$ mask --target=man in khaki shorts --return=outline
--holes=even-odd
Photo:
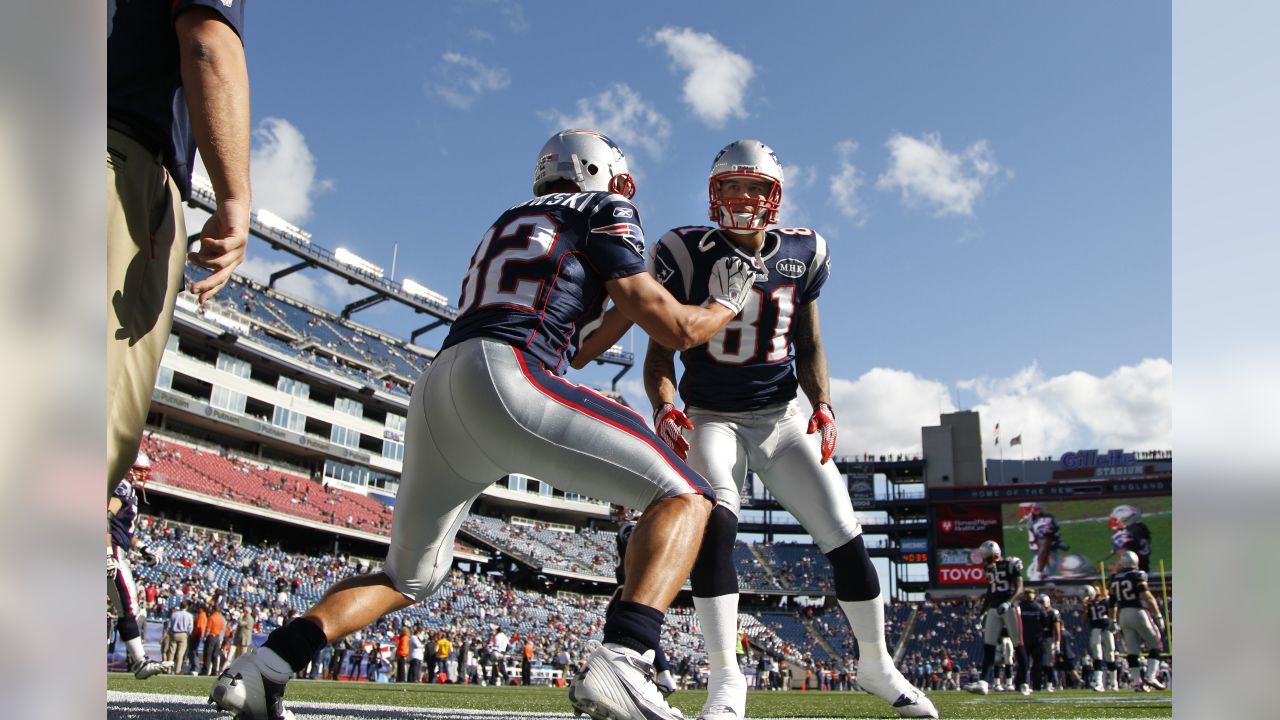
[[[124,476],[137,452],[161,358],[168,337],[186,258],[213,273],[191,287],[203,304],[223,286],[244,257],[249,221],[249,88],[241,32],[244,4],[215,0],[175,0],[169,4],[108,1],[108,114],[106,190],[107,260],[107,363],[108,493]],[[216,195],[216,211],[199,233],[200,249],[189,253],[181,203],[191,195],[191,171],[198,146]]]

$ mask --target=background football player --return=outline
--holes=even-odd
[[[643,230],[632,197],[636,189],[622,152],[609,138],[589,130],[565,130],[544,143],[534,170],[533,197],[504,210],[483,235],[464,278],[458,315],[432,364],[414,386],[405,441],[404,465],[384,570],[348,578],[332,586],[320,601],[299,618],[271,633],[263,646],[233,662],[210,690],[210,699],[243,720],[283,716],[284,682],[307,665],[324,645],[433,595],[451,568],[453,541],[475,498],[497,478],[516,472],[554,479],[562,489],[645,510],[630,539],[624,594],[604,621],[604,644],[591,640],[585,667],[570,683],[569,698],[575,709],[596,718],[683,718],[666,701],[653,680],[652,657],[659,644],[664,614],[693,565],[715,492],[631,410],[560,377],[572,361],[595,357],[572,346],[582,321],[599,317],[607,298],[624,320],[638,322],[650,336],[680,348],[702,344],[738,315],[756,273],[741,258],[725,258],[705,280],[711,301],[705,307],[680,304],[645,271]]]
[[[1150,557],[1152,549],[1150,530],[1142,520],[1141,511],[1135,506],[1126,504],[1115,507],[1109,517],[1109,526],[1112,532],[1111,543],[1113,557],[1129,550],[1138,556],[1138,568],[1144,572],[1150,572]]]
[[[1048,594],[1041,594],[1037,599],[1044,611],[1044,656],[1042,662],[1045,672],[1044,682],[1045,688],[1048,692],[1055,692],[1055,686],[1065,688],[1066,684],[1065,675],[1057,672],[1058,664],[1058,658],[1062,648],[1063,623],[1060,611],[1053,607],[1052,600]]]
[[[1019,505],[1019,525],[1027,531],[1029,548],[1032,552],[1033,560],[1026,574],[1030,581],[1039,581],[1056,574],[1058,569],[1058,552],[1068,550],[1069,546],[1062,542],[1061,531],[1055,517],[1045,511],[1040,504],[1033,502],[1024,502]]]
[[[737,720],[745,716],[746,682],[735,656],[739,590],[733,555],[741,502],[740,492],[749,469],[755,472],[787,511],[796,518],[831,562],[837,598],[849,621],[859,648],[858,685],[890,703],[902,717],[938,717],[932,703],[895,668],[885,644],[883,602],[878,577],[864,544],[844,479],[830,460],[836,446],[836,421],[830,402],[827,362],[820,337],[817,299],[830,271],[829,247],[820,234],[805,228],[768,229],[777,222],[783,187],[783,169],[772,149],[757,140],[738,140],[723,148],[712,162],[708,186],[712,225],[683,226],[667,232],[650,251],[649,266],[654,276],[680,301],[699,305],[708,301],[705,286],[715,264],[731,257],[749,261],[762,273],[751,288],[740,315],[706,343],[680,351],[684,371],[678,386],[687,414],[676,407],[675,352],[659,340],[650,342],[644,363],[646,390],[654,408],[654,424],[659,436],[711,482],[718,496],[691,579],[695,608],[710,662],[709,695],[699,717],[708,720]],[[796,388],[802,388],[811,406],[802,409]]]
[[[1138,556],[1131,551],[1122,551],[1119,556],[1118,571],[1110,580],[1110,594],[1114,602],[1112,613],[1123,639],[1129,667],[1131,685],[1136,691],[1143,692],[1152,688],[1161,689],[1165,687],[1157,678],[1163,645],[1160,633],[1165,629],[1165,622],[1158,605],[1148,586],[1146,571],[1140,570]],[[1140,652],[1143,647],[1147,649],[1146,678],[1140,665]]]
[[[1015,681],[1021,694],[1031,694],[1027,680],[1028,656],[1023,640],[1019,609],[1017,605],[1023,594],[1024,586],[1022,560],[1015,556],[1005,558],[998,543],[988,539],[980,545],[979,551],[986,575],[988,587],[981,606],[983,645],[983,659],[980,679],[965,686],[963,690],[984,695],[989,692],[993,676],[996,648],[1001,629],[1006,629],[1014,645],[1016,658]]]
[[[1102,593],[1095,586],[1089,585],[1085,587],[1084,609],[1089,629],[1089,654],[1093,660],[1094,674],[1090,681],[1091,687],[1096,691],[1101,692],[1118,689],[1115,639],[1114,634],[1115,624],[1112,618],[1112,604],[1110,596]]]
[[[139,679],[145,679],[168,670],[163,664],[146,656],[138,620],[140,613],[138,591],[134,580],[129,554],[130,549],[138,549],[149,563],[159,563],[163,557],[162,548],[153,548],[141,541],[136,534],[138,511],[138,489],[142,488],[149,477],[151,462],[145,453],[139,452],[132,467],[113,491],[108,501],[109,529],[107,535],[107,557],[108,593],[115,610],[120,639],[124,641],[128,658],[128,669]]]

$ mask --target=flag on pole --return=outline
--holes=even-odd
[[[999,431],[1000,427],[999,423],[996,423],[993,432],[994,441],[994,445],[999,445]]]
[[[1014,446],[1021,445],[1022,443],[1021,435],[1020,434],[1012,438],[1009,442],[1009,446]]]

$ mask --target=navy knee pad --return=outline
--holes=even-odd
[[[738,518],[724,506],[716,506],[712,511],[706,527],[701,545],[690,576],[693,596],[707,598],[738,593],[739,587],[733,555],[734,544],[737,536]]]
[[[876,570],[867,551],[861,533],[847,543],[825,554],[831,563],[837,600],[853,602],[873,600],[881,594],[880,586]]]
[[[119,633],[120,639],[126,642],[140,636],[140,632],[136,617],[130,614],[125,614],[118,619],[116,627]]]

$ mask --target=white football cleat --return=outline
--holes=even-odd
[[[933,704],[924,693],[909,683],[896,668],[890,665],[887,670],[876,668],[864,668],[857,676],[857,682],[864,690],[888,702],[901,717],[916,718],[938,718],[938,713]]]
[[[701,711],[696,720],[742,720],[745,716],[746,695],[747,689],[745,676],[734,668],[728,668],[711,674],[708,683],[708,696]]]
[[[1019,686],[1019,692],[1024,696],[1028,696],[1032,694],[1032,691],[1028,683],[1024,683]]]
[[[978,680],[967,684],[962,687],[964,691],[976,694],[985,695],[989,694],[990,687],[987,681],[983,680]]]
[[[1158,690],[1163,690],[1167,689],[1164,683],[1153,677],[1149,677],[1144,680],[1144,683],[1147,687]]]
[[[293,720],[293,714],[284,707],[284,690],[291,673],[281,671],[288,669],[288,664],[273,651],[263,647],[257,647],[238,657],[220,675],[209,693],[209,701],[221,709],[231,713],[235,720]]]
[[[128,671],[134,673],[135,678],[139,680],[144,680],[155,675],[167,672],[168,671],[164,664],[158,661],[144,657],[143,661],[136,661],[130,660],[128,664]]]
[[[593,639],[586,648],[589,654],[585,667],[575,675],[569,686],[569,700],[577,715],[584,713],[595,720],[685,720],[682,713],[668,704],[655,682],[655,672],[651,662],[655,653],[651,650],[641,655],[633,650],[616,645],[603,645]]]

